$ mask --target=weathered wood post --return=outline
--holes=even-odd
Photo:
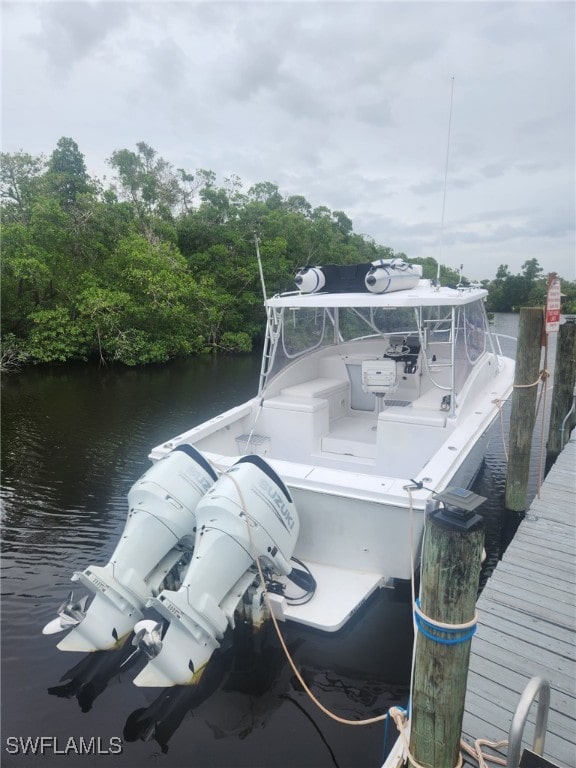
[[[543,322],[543,308],[521,308],[520,313],[514,386],[511,409],[508,466],[505,494],[505,508],[515,511],[524,511],[526,506],[532,438],[536,415],[536,405],[538,393],[538,386],[527,386],[537,382],[540,370]]]
[[[563,422],[572,405],[576,380],[576,323],[566,323],[561,325],[558,334],[554,378],[554,385],[547,448],[547,459],[550,463],[556,458],[562,449],[561,440],[561,431]],[[576,413],[573,413],[571,418],[566,422],[563,442],[567,441],[571,428],[576,425]]]
[[[471,640],[473,629],[441,630],[421,617],[417,621],[419,629],[417,633],[411,720],[410,751],[419,765],[435,768],[454,768],[458,763]],[[478,514],[448,508],[431,512],[427,519],[421,567],[421,610],[425,617],[437,622],[453,625],[465,624],[474,621],[484,539],[483,519]]]

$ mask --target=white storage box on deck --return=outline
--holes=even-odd
[[[280,396],[264,400],[258,424],[258,431],[271,437],[271,451],[274,456],[285,460],[300,461],[307,455],[319,449],[321,436],[327,433],[329,428],[329,415],[328,400],[316,398],[309,399],[304,398]]]

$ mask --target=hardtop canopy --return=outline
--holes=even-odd
[[[321,308],[344,307],[390,308],[428,306],[465,305],[486,297],[488,293],[486,289],[465,287],[461,288],[436,287],[432,285],[430,280],[420,280],[418,286],[411,289],[379,294],[371,293],[307,293],[293,292],[276,295],[266,300],[265,305],[271,308]]]

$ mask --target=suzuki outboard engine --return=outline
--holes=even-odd
[[[392,259],[382,259],[372,262],[372,266],[365,278],[366,288],[373,293],[379,293],[392,292],[409,289],[417,286],[422,274],[422,266],[410,264],[399,258]]]
[[[89,566],[85,571],[75,573],[72,578],[96,594],[84,617],[75,605],[63,605],[59,612],[59,618],[49,623],[43,631],[47,634],[69,628],[73,617],[75,627],[58,645],[58,649],[85,652],[113,648],[132,631],[135,624],[143,618],[143,610],[148,599],[159,592],[167,575],[187,552],[191,553],[195,541],[197,504],[217,479],[217,475],[202,455],[193,446],[181,445],[156,463],[134,484],[128,494],[129,512],[122,536],[106,566]]]
[[[159,596],[148,601],[147,605],[160,613],[170,624],[164,635],[160,652],[134,680],[136,685],[161,687],[194,683],[214,652],[218,648],[227,628],[234,626],[234,613],[244,594],[256,578],[254,563],[258,557],[263,566],[279,575],[288,575],[292,569],[290,562],[299,532],[299,521],[293,501],[283,482],[260,456],[245,456],[219,478],[196,508],[197,534],[193,557],[178,591],[163,590]]]

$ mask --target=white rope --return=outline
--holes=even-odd
[[[440,622],[427,616],[420,608],[416,602],[414,608],[415,613],[419,615],[426,623],[438,629],[453,630],[461,630],[470,629],[477,625],[478,619],[478,614],[476,611],[472,620],[459,624],[452,624]]]
[[[543,384],[543,389],[540,393],[540,398],[537,405],[536,413],[538,412],[543,393],[545,402],[547,390],[545,384],[550,374],[545,366],[540,372],[536,381],[529,384],[514,384],[513,389],[531,388],[537,386],[541,381]],[[509,454],[505,438],[503,412],[502,406],[509,400],[510,396],[508,398],[492,400],[492,403],[496,405],[499,411],[500,422],[502,443],[505,459],[508,464],[509,458]],[[544,422],[542,419],[542,435],[540,461],[540,477],[542,474],[542,448],[544,444]],[[538,497],[540,497],[540,484],[538,487]]]
[[[245,515],[251,552],[253,558],[257,568],[269,613],[279,640],[286,657],[296,677],[311,700],[322,712],[332,719],[342,724],[354,726],[370,725],[387,719],[388,713],[362,720],[350,720],[339,716],[327,709],[316,697],[310,689],[297,667],[284,640],[277,621],[263,574],[259,558],[254,545],[250,523],[251,518],[248,514],[242,491],[235,477],[228,472],[222,476],[229,478],[235,486],[239,499],[241,509]]]
[[[487,761],[493,762],[499,765],[507,766],[507,760],[501,757],[487,754],[482,750],[482,746],[486,746],[494,750],[502,748],[508,745],[508,741],[504,740],[496,742],[490,741],[486,739],[475,739],[473,747],[462,739],[460,747],[478,762],[480,768],[488,768]]]

